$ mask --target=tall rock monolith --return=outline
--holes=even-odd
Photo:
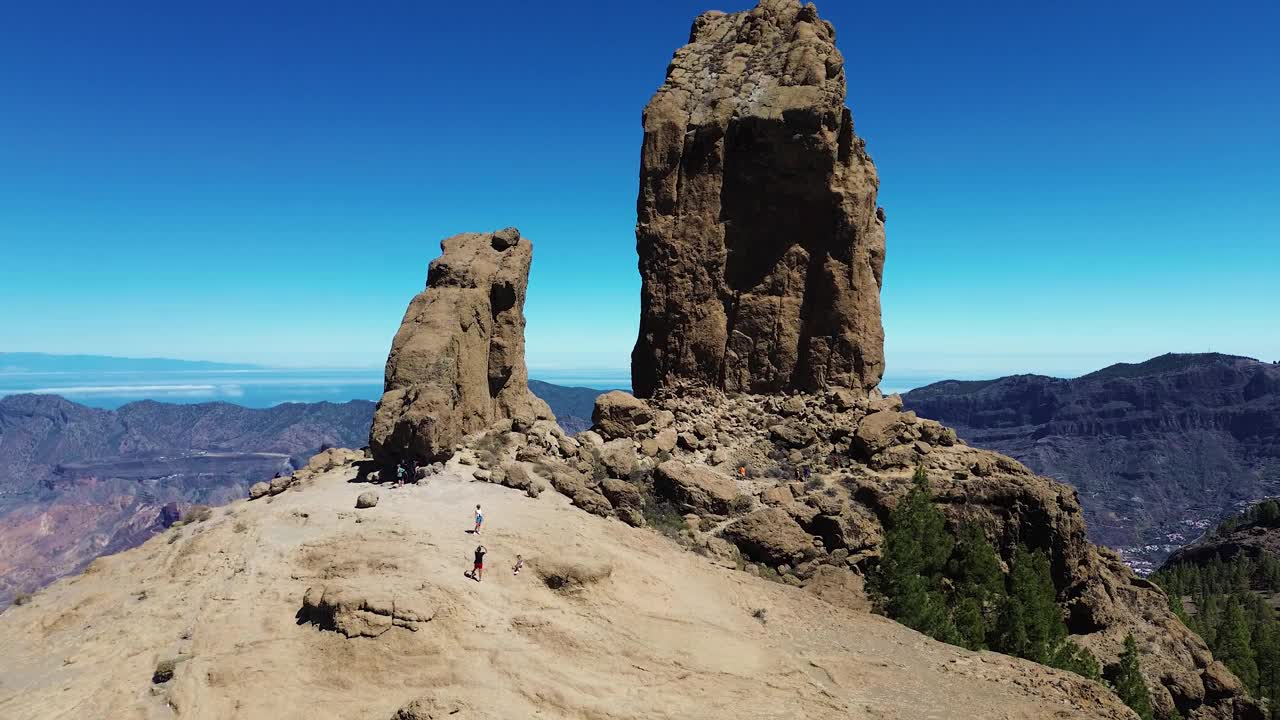
[[[442,254],[429,265],[426,289],[412,299],[392,344],[385,371],[384,393],[376,409],[369,444],[375,460],[384,467],[403,459],[427,461],[448,457],[461,438],[504,418],[553,419],[550,408],[528,390],[524,350],[525,320],[523,310],[533,247],[514,227],[491,233],[463,233],[441,241]]]
[[[642,282],[640,333],[632,355],[633,390],[646,398],[662,387],[691,383],[739,392],[768,393],[791,389],[814,390],[832,386],[871,390],[883,374],[883,336],[879,299],[885,251],[884,214],[877,206],[878,175],[845,105],[846,85],[843,57],[834,45],[834,30],[812,7],[793,0],[762,0],[755,9],[731,14],[708,12],[695,19],[689,43],[675,53],[664,82],[645,109],[636,241]]]

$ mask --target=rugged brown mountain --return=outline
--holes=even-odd
[[[879,298],[885,249],[884,213],[876,207],[878,175],[845,105],[845,72],[831,24],[819,18],[814,7],[791,0],[762,0],[754,10],[731,14],[710,11],[696,18],[688,45],[675,52],[664,83],[644,110],[637,239],[642,288],[640,333],[632,355],[633,387],[639,397],[684,380],[730,391],[769,392],[790,388],[817,390],[831,385],[867,389],[877,386],[883,371],[883,338]]]
[[[1071,380],[1024,374],[987,381],[942,381],[905,394],[906,407],[955,427],[960,436],[974,445],[1009,454],[1037,472],[1067,482],[1079,490],[1092,539],[1119,550],[1137,569],[1154,570],[1171,552],[1243,505],[1280,492],[1280,365],[1242,357],[1217,354],[1167,354],[1136,364],[1118,364]]]
[[[430,263],[426,289],[412,300],[393,342],[386,366],[384,392],[376,410],[369,443],[376,461],[385,467],[401,459],[435,460],[447,457],[465,434],[480,430],[502,418],[555,419],[548,405],[528,391],[524,349],[524,304],[533,245],[513,227],[490,233],[464,233],[441,241],[442,255]]]

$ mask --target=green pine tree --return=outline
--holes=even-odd
[[[1244,685],[1249,688],[1257,688],[1258,672],[1254,653],[1250,641],[1250,630],[1246,615],[1238,600],[1233,598],[1229,600],[1216,634],[1216,643],[1213,649],[1215,656],[1236,674]]]
[[[1054,658],[1059,645],[1066,639],[1066,630],[1056,600],[1056,591],[1053,585],[1047,557],[1041,552],[1032,552],[1020,545],[1015,551],[1010,570],[1005,615],[1009,618],[998,633],[998,650],[1047,665]]]
[[[1124,649],[1119,662],[1119,667],[1113,680],[1114,689],[1118,697],[1136,713],[1141,720],[1153,720],[1154,715],[1149,692],[1140,670],[1140,662],[1135,640],[1131,633],[1124,640]]]
[[[913,487],[892,512],[888,520],[880,565],[873,579],[873,591],[880,611],[903,624],[946,642],[956,642],[960,640],[949,614],[946,600],[942,592],[943,575],[955,541],[946,529],[945,518],[932,502],[927,475],[923,468],[918,468],[913,478]]]
[[[963,526],[948,566],[948,575],[953,585],[953,621],[962,645],[973,650],[988,648],[988,635],[993,631],[996,620],[994,616],[1004,599],[1004,577],[997,554],[980,527],[974,524]]]

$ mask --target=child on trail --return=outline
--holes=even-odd
[[[522,556],[518,554],[516,558],[515,564],[513,568],[513,575],[519,576],[518,575],[523,566],[523,561]]]
[[[480,504],[477,504],[475,509],[474,518],[475,524],[473,534],[477,535],[481,534],[483,519],[483,515]]]
[[[404,484],[405,474],[405,469],[403,463],[397,463],[396,469],[397,485],[399,488],[403,488]]]
[[[488,550],[482,545],[478,545],[475,551],[474,561],[472,574],[472,578],[478,582],[482,580],[483,564],[483,559]]]

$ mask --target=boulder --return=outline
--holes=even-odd
[[[761,501],[768,505],[785,505],[790,503],[794,499],[790,488],[786,485],[780,485],[764,490],[761,494]]]
[[[695,434],[688,432],[683,432],[678,434],[677,443],[680,448],[690,451],[696,450],[701,448],[702,442]]]
[[[817,556],[812,537],[782,508],[769,508],[751,513],[729,524],[723,532],[726,539],[733,542],[748,558],[774,566],[799,563]]]
[[[771,438],[784,446],[792,448],[804,448],[812,444],[817,439],[817,433],[810,425],[794,420],[790,420],[771,426],[769,430]]]
[[[869,548],[878,547],[883,538],[880,524],[873,518],[857,512],[850,511],[839,515],[817,515],[810,521],[808,526],[813,535],[821,537],[824,544],[828,549],[845,549],[853,552]]]
[[[671,452],[675,449],[679,437],[677,431],[673,428],[668,427],[658,432],[654,438],[657,448],[659,452]]]
[[[903,413],[891,410],[883,410],[866,415],[861,421],[854,436],[854,447],[863,459],[868,459],[885,449],[899,442],[898,438],[905,428],[905,417]]]
[[[249,489],[249,498],[252,500],[258,499],[270,493],[270,485],[266,482],[256,482]]]
[[[605,443],[599,451],[600,461],[611,475],[617,477],[627,477],[635,470],[637,463],[637,457],[634,443],[630,439],[620,438]]]
[[[813,574],[804,586],[806,591],[833,605],[863,612],[870,612],[871,604],[866,594],[864,581],[862,577],[846,569],[827,565],[820,565],[815,569]]]
[[[267,490],[270,495],[276,495],[282,493],[290,487],[298,480],[293,476],[282,476],[271,479]]]
[[[355,507],[359,509],[365,509],[375,507],[379,501],[379,496],[377,492],[370,490],[362,493],[357,497]]]
[[[576,438],[579,442],[580,446],[589,449],[598,449],[604,446],[604,439],[597,432],[590,430],[586,430],[577,434]]]
[[[371,453],[379,465],[387,468],[402,459],[437,460],[448,458],[465,435],[486,429],[500,418],[518,418],[529,424],[539,418],[554,419],[549,407],[528,390],[524,351],[524,301],[533,246],[513,228],[491,233],[465,233],[442,240],[442,255],[429,265],[426,289],[412,300],[392,344],[386,367],[384,393],[376,409],[370,436]]]
[[[688,464],[674,460],[658,464],[654,479],[655,491],[660,495],[691,509],[725,516],[730,512],[733,500],[739,495],[737,485],[732,479],[706,466]]]
[[[567,468],[553,471],[550,481],[553,487],[562,494],[568,497],[574,505],[593,514],[604,516],[609,515],[613,508],[611,504],[587,476]]]
[[[784,399],[778,406],[777,411],[783,415],[789,417],[801,415],[805,413],[807,408],[804,398],[799,395],[793,395]]]
[[[640,334],[632,354],[632,385],[640,398],[687,383],[753,393],[838,386],[866,390],[876,387],[884,368],[879,298],[885,250],[883,215],[876,212],[877,173],[845,103],[845,72],[832,27],[800,2],[763,2],[752,11],[700,15],[687,45],[675,53],[665,80],[644,111],[637,230],[641,292]]]
[[[1205,686],[1199,675],[1189,670],[1169,670],[1160,679],[1163,686],[1168,691],[1175,706],[1184,711],[1198,706],[1203,703],[1205,694]]]
[[[542,481],[523,464],[518,462],[511,462],[502,464],[500,471],[493,473],[493,481],[503,486],[522,491],[533,497],[537,497],[544,487]]]
[[[600,484],[600,490],[614,508],[640,508],[642,504],[642,496],[638,487],[634,484],[623,480],[612,478],[606,478]]]
[[[593,430],[606,440],[620,438],[631,438],[635,436],[638,428],[654,421],[654,412],[647,402],[621,390],[600,394],[596,399],[592,415]]]
[[[1219,699],[1241,694],[1243,690],[1241,683],[1221,661],[1213,661],[1203,670],[1202,677],[1205,695],[1206,699]]]
[[[311,472],[323,472],[334,468],[352,464],[365,458],[362,451],[336,447],[323,450],[311,457],[304,469]]]

